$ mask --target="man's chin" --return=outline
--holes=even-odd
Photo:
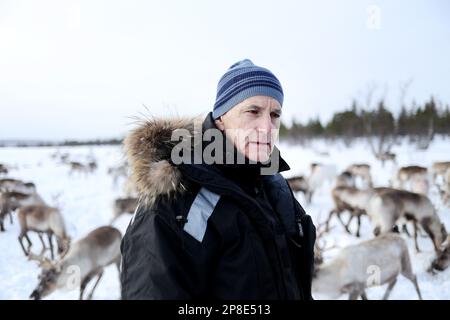
[[[266,163],[270,158],[270,154],[267,154],[267,152],[260,152],[260,153],[249,155],[246,157],[253,162],[255,162]]]

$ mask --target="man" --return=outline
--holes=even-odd
[[[190,119],[147,120],[127,137],[125,143],[134,181],[140,194],[140,202],[122,242],[122,260],[121,279],[122,299],[311,299],[311,280],[313,268],[313,250],[315,239],[315,228],[310,218],[296,200],[286,181],[279,173],[290,168],[280,156],[274,144],[278,136],[283,99],[283,92],[279,81],[269,70],[255,65],[247,59],[233,64],[219,81],[214,109],[199,126]]]

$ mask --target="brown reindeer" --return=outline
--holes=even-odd
[[[90,172],[94,172],[98,167],[97,162],[94,160],[90,161],[89,162],[87,165],[88,168]]]
[[[427,195],[429,187],[428,180],[428,172],[427,168],[419,166],[414,165],[410,166],[403,167],[399,169],[394,180],[393,187]]]
[[[447,269],[450,264],[450,236],[448,236],[447,241],[446,239],[445,244],[443,250],[439,252],[437,256],[433,261],[429,269],[428,270],[429,272],[440,271]]]
[[[71,161],[67,164],[69,164],[70,168],[69,174],[71,175],[76,172],[87,174],[91,172],[91,170],[89,166],[79,162],[73,161]]]
[[[55,235],[57,244],[58,253],[61,257],[66,253],[70,245],[70,238],[67,234],[63,218],[59,210],[55,208],[44,205],[29,205],[20,207],[18,211],[18,217],[21,230],[18,239],[26,257],[29,255],[32,243],[27,234],[30,231],[37,232],[42,244],[43,248],[46,248],[42,235],[43,233],[47,234],[52,261],[54,258],[52,237]],[[23,242],[24,237],[28,243],[28,247],[26,250]]]
[[[0,192],[10,192],[14,191],[23,193],[28,194],[36,193],[36,188],[34,183],[30,182],[24,182],[20,180],[8,178],[3,178],[5,179],[0,179]]]
[[[4,175],[8,174],[8,170],[6,166],[0,163],[0,174],[6,174]]]
[[[80,290],[79,299],[82,300],[86,286],[97,275],[97,279],[90,293],[88,294],[87,299],[92,299],[94,291],[103,275],[104,268],[114,263],[120,271],[120,249],[121,235],[120,231],[115,228],[109,226],[105,226],[95,229],[81,239],[75,242],[63,259],[58,262],[54,263],[46,259],[40,259],[42,270],[37,287],[31,294],[29,298],[40,299],[45,297],[58,289],[75,289],[70,285],[78,284]]]
[[[440,176],[444,177],[445,173],[450,169],[450,161],[447,161],[443,162],[434,162],[432,165],[431,171],[433,176],[433,180],[436,185],[437,182],[437,178]]]
[[[360,236],[361,216],[366,214],[366,209],[373,192],[371,189],[363,190],[358,189],[354,187],[344,186],[337,186],[332,189],[332,196],[335,207],[330,211],[329,216],[326,222],[326,230],[330,229],[329,228],[329,224],[333,216],[336,215],[338,219],[348,233],[352,234],[349,228],[349,226],[354,217],[357,217],[358,224],[356,234],[357,238]],[[349,219],[346,224],[342,221],[341,217],[341,213],[345,211],[349,211],[350,215]]]
[[[351,173],[354,178],[359,177],[363,180],[368,188],[372,188],[373,185],[371,176],[370,171],[370,165],[366,164],[351,164],[345,171]]]
[[[4,217],[9,214],[11,223],[12,223],[12,212],[20,207],[25,205],[38,204],[44,204],[43,199],[36,193],[29,194],[25,194],[20,192],[10,191],[12,192],[4,192],[0,194],[0,231],[5,231],[4,226]]]
[[[440,247],[447,237],[447,233],[436,212],[434,207],[429,198],[421,194],[413,193],[408,191],[389,188],[376,188],[377,192],[370,199],[367,209],[367,213],[370,217],[374,226],[374,234],[378,235],[382,233],[389,232],[395,227],[397,221],[403,219],[413,222],[414,228],[414,238],[416,251],[420,252],[417,241],[418,229],[418,224],[420,224],[431,239],[433,243],[436,252],[440,252]]]
[[[286,179],[290,187],[294,193],[297,192],[301,192],[306,195],[308,192],[308,188],[307,179],[302,175],[298,175],[300,176],[294,176]]]
[[[135,211],[137,207],[138,203],[138,199],[136,198],[119,198],[114,201],[113,210],[113,217],[110,223],[111,225],[121,214],[126,213],[133,214]]]

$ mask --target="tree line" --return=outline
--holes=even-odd
[[[386,105],[383,99],[379,101],[375,108],[370,110],[361,106],[354,100],[352,104],[348,109],[334,113],[330,120],[323,124],[318,118],[312,119],[305,123],[301,123],[294,120],[290,127],[282,122],[280,130],[280,139],[285,139],[295,141],[301,141],[312,138],[342,138],[347,141],[357,138],[372,136],[407,136],[414,140],[432,139],[435,134],[439,134],[450,135],[450,109],[448,105],[444,107],[436,102],[435,98],[431,97],[422,105],[417,105],[407,108],[403,106],[398,114],[394,114]]]

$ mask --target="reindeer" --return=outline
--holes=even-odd
[[[104,268],[114,263],[120,272],[120,246],[122,234],[115,227],[105,226],[93,230],[83,238],[75,242],[63,259],[58,262],[54,263],[46,259],[38,258],[43,269],[39,278],[39,282],[35,290],[34,289],[29,298],[38,299],[44,298],[58,289],[69,289],[69,285],[73,277],[73,269],[77,268],[79,276],[80,290],[79,299],[82,300],[86,286],[97,275],[97,279],[91,291],[87,297],[88,301],[92,299],[94,291],[102,277],[104,272]]]
[[[75,161],[71,161],[67,164],[69,164],[70,168],[69,174],[71,175],[75,172],[77,172],[87,174],[92,172],[96,169],[93,168],[97,165],[92,162],[92,165],[87,165],[80,162]]]
[[[51,256],[52,261],[54,258],[52,238],[55,234],[57,245],[58,253],[61,257],[66,253],[70,245],[70,237],[67,235],[63,217],[58,209],[44,205],[29,205],[20,207],[18,211],[18,217],[21,230],[18,239],[23,251],[26,256],[29,256],[32,243],[27,234],[30,231],[37,232],[43,247],[46,248],[42,235],[43,233],[47,234]],[[26,250],[23,242],[24,237],[28,243],[28,247]]]
[[[302,175],[298,175],[300,176],[294,176],[286,179],[290,187],[294,193],[298,192],[302,192],[305,195],[305,197],[308,192],[308,188],[307,179]]]
[[[437,184],[437,178],[440,176],[444,177],[445,173],[450,169],[450,161],[445,161],[447,162],[434,162],[432,165],[431,173],[432,173],[434,183]]]
[[[341,186],[352,187],[356,187],[355,184],[355,179],[354,175],[350,172],[348,171],[344,171],[336,177],[336,181],[335,186],[337,187]]]
[[[38,204],[45,204],[43,200],[37,193],[27,194],[22,193],[13,191],[7,191],[9,192],[4,192],[0,194],[0,231],[5,231],[4,226],[4,217],[9,214],[10,218],[10,222],[12,223],[12,212],[16,210],[20,207],[25,205]]]
[[[35,184],[31,182],[27,182],[27,183],[20,180],[14,179],[6,178],[4,179],[0,179],[0,192],[14,191],[23,193],[27,194],[31,194],[36,192],[36,188]]]
[[[400,168],[397,173],[393,183],[393,187],[427,195],[429,187],[428,178],[428,172],[427,168],[419,166],[414,165]]]
[[[107,172],[108,172],[109,176],[110,174],[113,178],[113,185],[116,186],[117,184],[118,179],[121,177],[127,177],[128,175],[128,171],[127,164],[125,163],[121,165],[116,167],[110,167]]]
[[[97,162],[94,160],[90,161],[89,162],[87,165],[88,169],[90,172],[94,172],[98,167]]]
[[[136,198],[119,198],[114,201],[113,210],[113,217],[110,223],[111,224],[123,213],[128,213],[133,214],[137,207],[138,203],[138,199]]]
[[[377,155],[376,158],[381,161],[383,166],[385,162],[390,161],[395,164],[397,163],[396,158],[396,154],[392,152],[384,152],[382,153]]]
[[[355,216],[358,222],[358,228],[357,226],[356,236],[360,237],[361,216],[366,214],[366,209],[373,192],[371,189],[361,190],[349,185],[353,180],[348,180],[349,174],[346,170],[338,176],[336,185],[332,190],[332,196],[335,207],[330,211],[329,216],[326,222],[326,230],[328,231],[330,222],[333,216],[336,215],[338,219],[348,233],[352,234],[348,227]],[[341,213],[347,211],[351,214],[346,224],[341,220]]]
[[[365,183],[368,188],[372,188],[373,185],[371,176],[370,171],[370,165],[366,164],[354,164],[349,166],[345,171],[351,173],[353,177],[360,177],[364,183]]]
[[[433,261],[428,271],[434,273],[434,271],[442,271],[446,269],[450,264],[450,236],[448,236],[447,239],[443,245],[444,247],[442,251],[440,251],[436,258]]]
[[[6,174],[4,175],[8,174],[8,170],[6,166],[0,163],[0,174]]]
[[[417,252],[420,252],[417,241],[418,229],[418,224],[420,224],[431,239],[433,243],[436,252],[439,252],[441,244],[445,241],[447,234],[445,227],[441,222],[429,198],[423,195],[407,191],[388,188],[377,188],[377,192],[370,199],[367,209],[367,213],[375,226],[374,231],[375,236],[390,231],[394,228],[397,221],[403,218],[408,221],[412,221],[414,226],[414,241]]]
[[[445,176],[445,183],[444,190],[442,198],[444,204],[449,205],[450,205],[450,168],[448,168],[446,173]]]
[[[436,184],[437,187],[442,201],[444,205],[450,205],[450,167],[444,174],[443,178],[443,182],[442,185],[438,184]]]
[[[307,191],[305,194],[307,203],[311,203],[313,195],[326,181],[332,181],[336,176],[336,166],[332,165],[327,165],[316,163],[311,163],[311,172],[306,181],[308,186]]]
[[[362,299],[368,299],[364,289],[373,286],[380,286],[388,282],[388,287],[383,297],[383,301],[388,298],[397,280],[398,275],[401,274],[413,283],[419,299],[422,299],[416,276],[413,271],[407,246],[405,241],[400,235],[392,233],[386,233],[381,236],[352,245],[344,248],[330,261],[321,265],[317,265],[314,274],[312,285],[313,292],[322,293],[337,298],[343,294],[349,294],[349,300],[356,300],[360,295]]]

